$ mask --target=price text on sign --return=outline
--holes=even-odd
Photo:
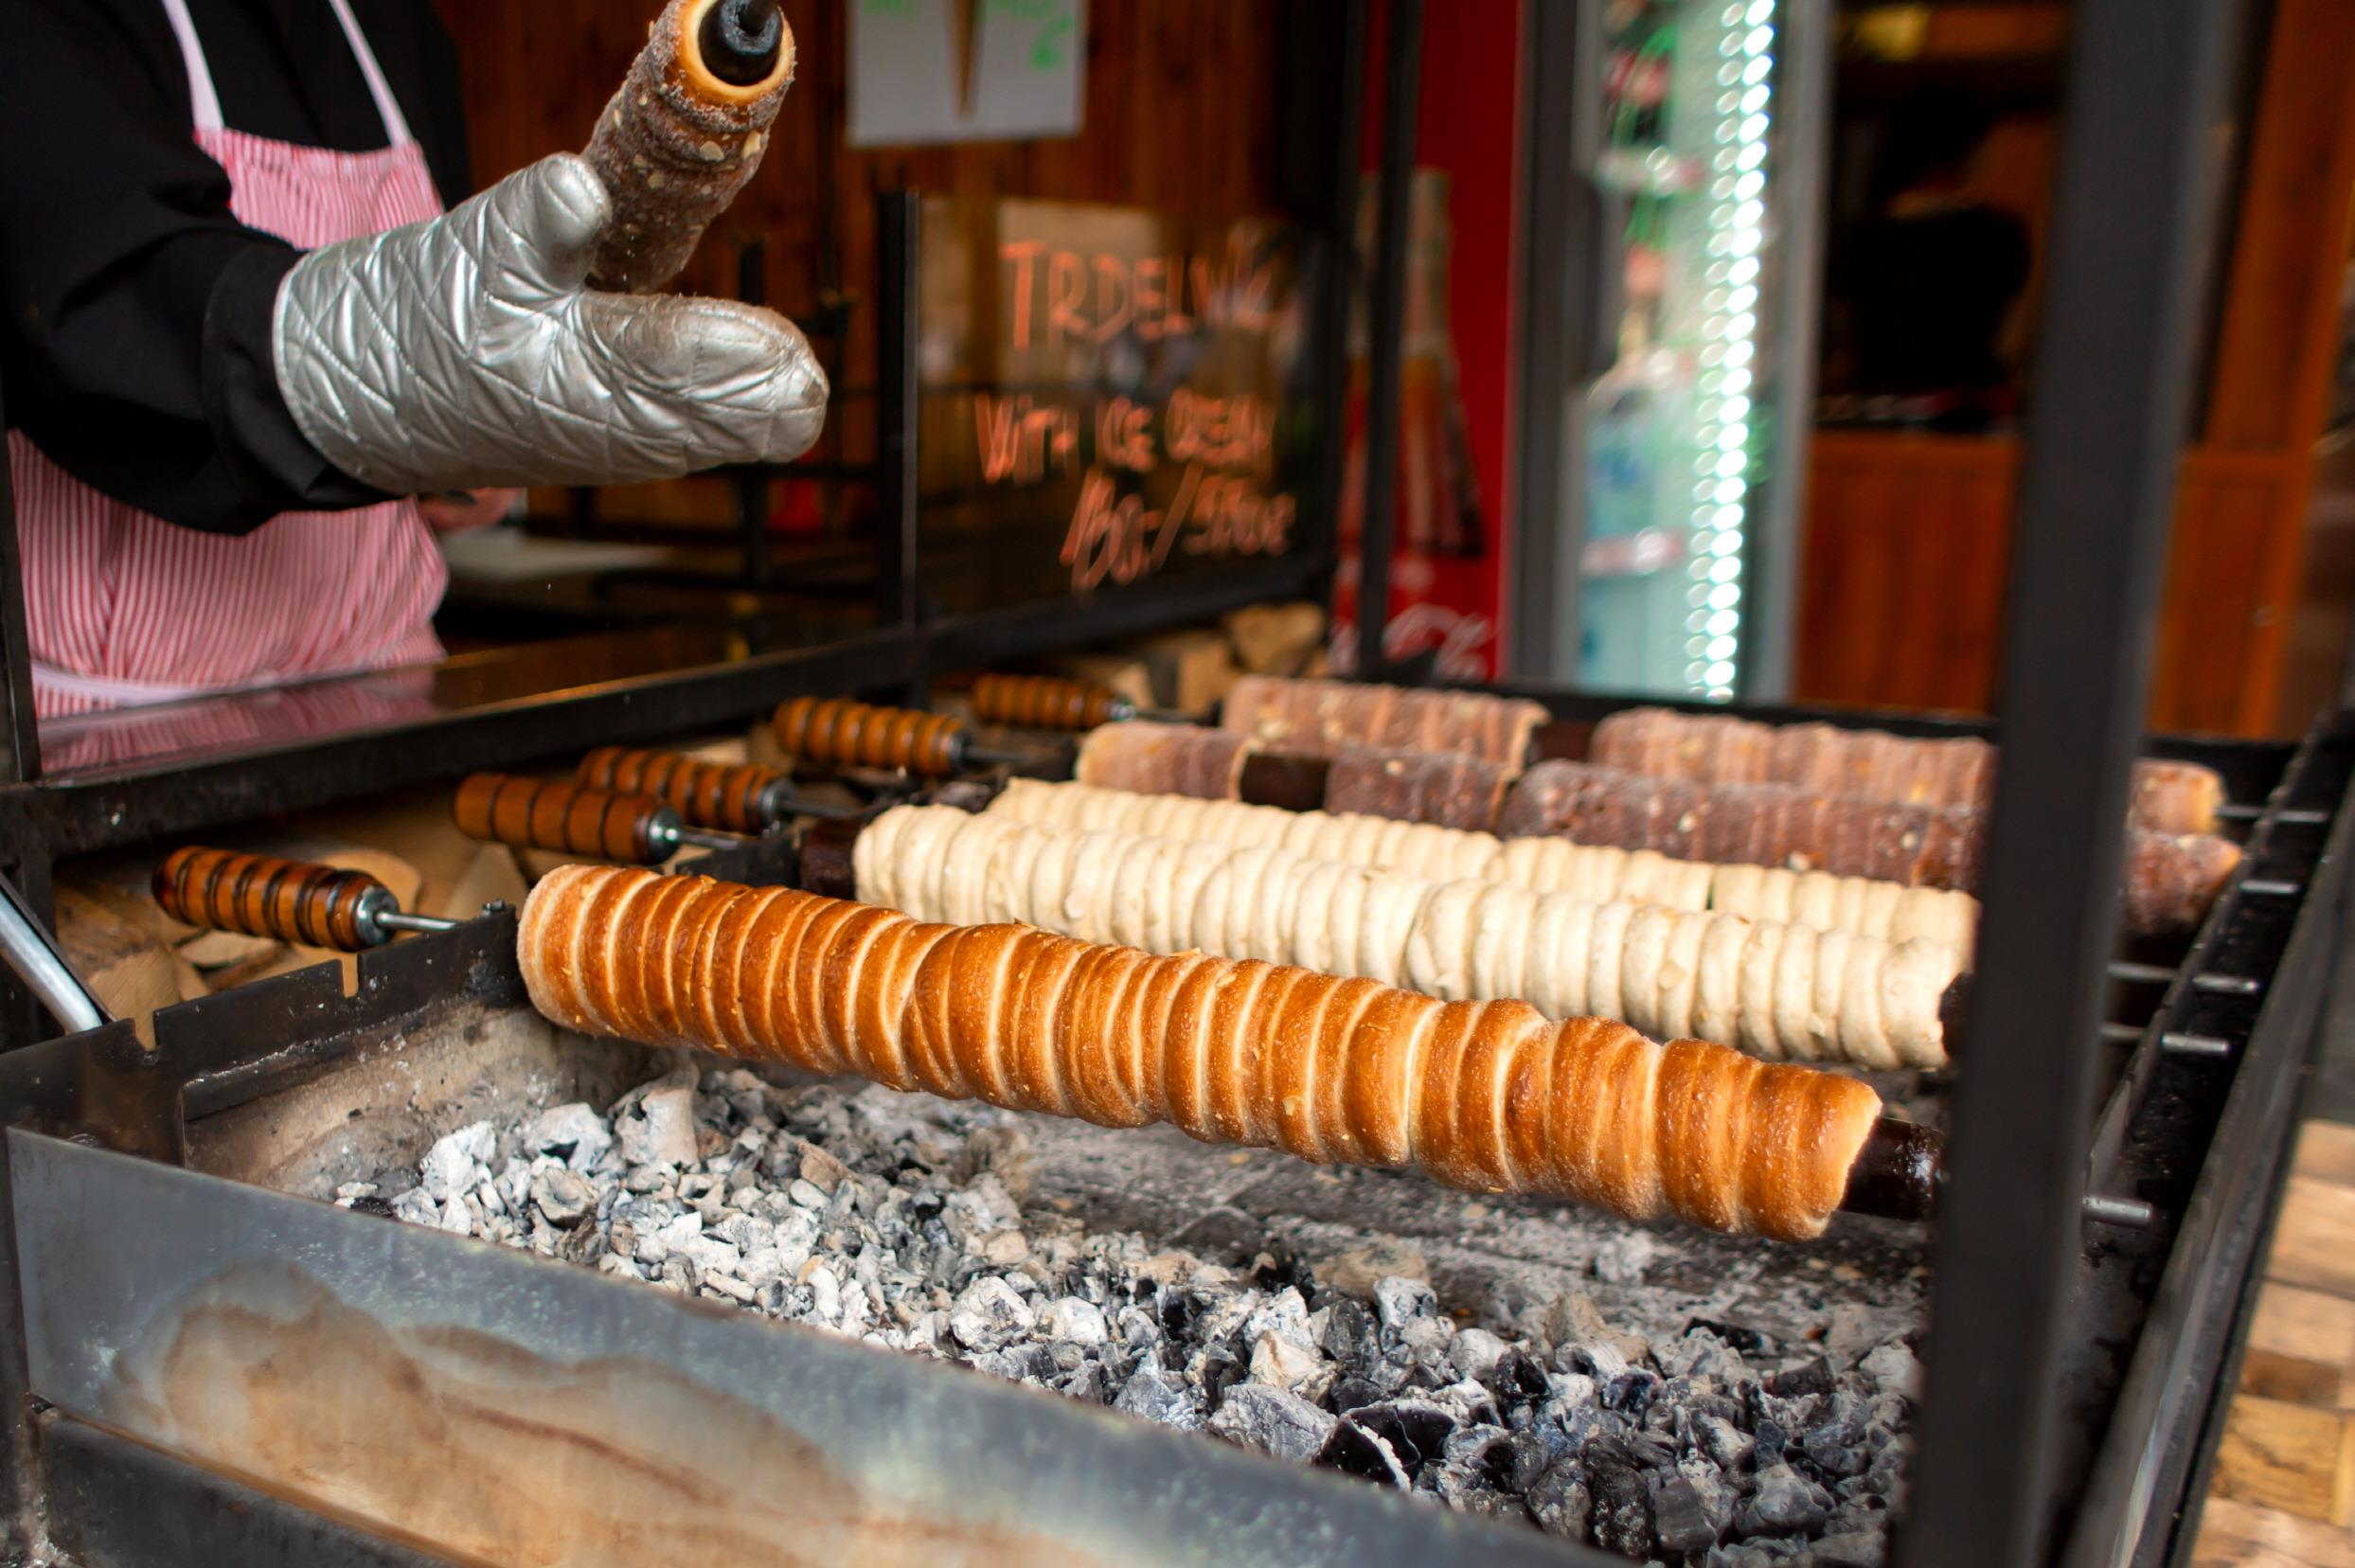
[[[1276,487],[1276,412],[1262,391],[1207,391],[1197,382],[1151,396],[1107,390],[1043,398],[1023,392],[981,391],[971,395],[971,412],[984,486],[1029,487],[1079,481],[1060,555],[1076,592],[1135,581],[1167,566],[1174,556],[1245,557],[1279,554],[1289,546],[1297,503]],[[1032,239],[999,245],[1008,346],[1017,355],[1126,343],[1197,346],[1204,361],[1233,357],[1239,341],[1260,354],[1276,325],[1272,271],[1234,245],[1222,254],[1134,258],[1056,248]]]

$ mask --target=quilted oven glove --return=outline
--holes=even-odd
[[[613,216],[609,197],[588,164],[570,153],[548,156],[438,218],[312,251],[294,264],[277,296],[274,350],[277,382],[297,426],[329,461],[362,481],[396,495],[532,484],[595,485],[665,478],[727,463],[792,460],[816,440],[830,387],[802,333],[775,312],[710,298],[601,294],[584,286],[593,247]]]

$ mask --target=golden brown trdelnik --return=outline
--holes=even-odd
[[[573,1029],[861,1075],[891,1086],[1126,1127],[1166,1120],[1205,1142],[1276,1148],[1320,1162],[1418,1167],[1454,1186],[1575,1197],[1638,1220],[1668,1215],[1717,1229],[1803,1240],[1822,1233],[1879,1114],[1879,1096],[1856,1078],[1761,1061],[1699,1041],[1655,1044],[1623,1025],[1588,1018],[1551,1023],[1524,1002],[1445,1002],[1365,981],[1195,953],[1160,957],[1010,925],[942,926],[865,904],[633,869],[570,865],[544,877],[525,902],[518,951],[535,1007]]]
[[[1682,859],[1806,868],[1917,885],[1967,890],[1977,886],[1984,846],[1986,813],[1974,809],[1831,798],[1793,785],[1711,784],[1642,776],[1591,764],[1549,761],[1530,770],[1511,789],[1499,825],[1507,835],[1559,834],[1581,843],[1650,849]],[[2125,923],[2138,934],[2194,928],[2240,858],[2237,846],[2213,836],[2163,834],[2130,829],[2122,896]]]
[[[1465,692],[1401,687],[1340,681],[1252,676],[1240,680],[1222,704],[1222,728],[1249,736],[1265,750],[1330,757],[1347,744],[1469,755],[1517,770],[1525,760],[1531,738],[1548,715],[1538,703]]]
[[[1257,749],[1247,737],[1225,730],[1148,721],[1133,721],[1091,729],[1079,747],[1075,772],[1078,781],[1091,786],[1210,799],[1236,799],[1244,760]]]
[[[1976,738],[1921,739],[1812,722],[1775,726],[1725,715],[1686,714],[1653,706],[1613,713],[1597,724],[1589,758],[1594,764],[1661,778],[1708,783],[1782,783],[1833,797],[1929,805],[1984,807],[1991,797],[1997,748]],[[2131,825],[2168,833],[2212,832],[2225,794],[2220,775],[2202,765],[2146,757],[2134,765]]]

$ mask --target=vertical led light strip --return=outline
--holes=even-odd
[[[1717,700],[1732,697],[1742,620],[1741,579],[1758,322],[1760,254],[1765,236],[1765,165],[1768,158],[1777,0],[1735,0],[1722,10],[1714,46],[1716,93],[1704,192],[1706,242],[1690,537],[1686,685]]]

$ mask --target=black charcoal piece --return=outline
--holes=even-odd
[[[1611,1438],[1598,1438],[1588,1444],[1583,1457],[1587,1485],[1593,1500],[1592,1523],[1595,1545],[1639,1562],[1650,1559],[1654,1545],[1649,1489],[1640,1468],[1626,1447]]]
[[[1404,1490],[1411,1487],[1411,1476],[1389,1443],[1350,1416],[1340,1418],[1332,1434],[1313,1459],[1317,1465]]]
[[[1680,1475],[1663,1484],[1652,1495],[1653,1531],[1658,1547],[1665,1552],[1688,1554],[1703,1551],[1717,1541],[1718,1523],[1712,1520],[1692,1482]]]
[[[1684,1331],[1687,1336],[1698,1330],[1710,1333],[1726,1345],[1748,1355],[1770,1349],[1773,1343],[1767,1335],[1756,1329],[1696,1317],[1687,1321]]]
[[[1779,1398],[1788,1399],[1830,1393],[1835,1385],[1829,1363],[1819,1356],[1807,1362],[1775,1374],[1767,1381],[1767,1391]]]

